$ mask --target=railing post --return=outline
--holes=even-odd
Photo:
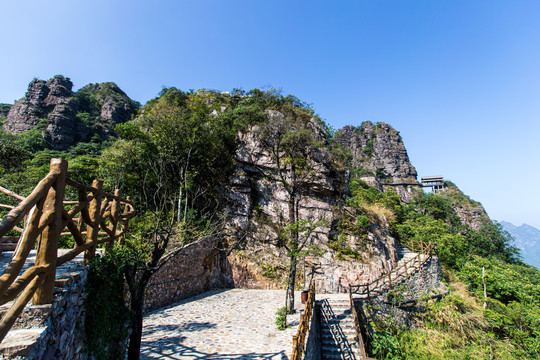
[[[96,248],[96,244],[98,237],[100,227],[101,219],[101,212],[100,214],[101,207],[102,193],[103,181],[99,180],[94,180],[91,185],[98,190],[92,195],[94,196],[93,200],[89,203],[89,213],[90,219],[92,223],[87,225],[87,241],[94,244],[87,250],[86,250],[84,258],[85,262],[90,261],[95,256]]]
[[[115,197],[112,202],[111,209],[111,218],[112,228],[111,228],[113,235],[112,239],[108,242],[106,244],[106,251],[109,251],[112,247],[115,241],[116,234],[118,221],[119,217],[119,203],[118,198],[120,198],[121,194],[121,193],[120,189],[116,189],[114,193]]]
[[[43,283],[36,291],[32,299],[33,304],[38,305],[52,303],[56,271],[56,262],[59,236],[62,230],[62,213],[68,162],[62,159],[51,159],[50,164],[50,169],[57,171],[58,174],[53,184],[49,190],[43,206],[43,213],[50,211],[54,212],[54,217],[50,224],[43,230],[41,240],[38,247],[35,263],[37,265],[51,265]]]
[[[125,243],[126,229],[127,223],[128,222],[123,219],[122,218],[122,222],[123,230],[122,228],[123,235],[118,239],[117,244],[122,245]],[[128,212],[129,214],[129,205],[126,204],[125,207],[123,216],[124,214],[125,216]],[[130,201],[132,200],[130,196],[126,197],[126,200]]]
[[[298,347],[298,337],[297,335],[293,335],[293,353],[291,359],[292,360],[296,359],[298,354],[297,351],[298,353],[297,345]]]

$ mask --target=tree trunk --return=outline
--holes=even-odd
[[[287,308],[289,313],[293,313],[294,311],[294,291],[296,274],[297,262],[297,257],[293,255],[290,259],[290,266],[288,279],[287,292]]]
[[[140,284],[135,290],[131,292],[132,332],[129,339],[128,356],[128,360],[140,360],[140,352],[143,324],[144,295],[144,291],[145,287]]]
[[[180,186],[179,192],[178,203],[177,208],[178,206],[177,212],[178,210],[177,219],[178,223],[181,222],[182,218],[182,186]]]
[[[297,258],[298,244],[298,231],[293,226],[297,220],[296,215],[297,215],[296,208],[296,197],[294,192],[291,192],[290,194],[288,206],[289,214],[289,224],[291,225],[290,234],[290,264],[288,280],[287,287],[287,308],[290,313],[294,312],[294,292],[296,273]]]

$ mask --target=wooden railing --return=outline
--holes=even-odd
[[[423,264],[430,260],[434,254],[437,254],[437,248],[435,242],[426,243],[418,241],[411,241],[410,246],[411,250],[418,252],[417,255],[405,262],[399,267],[388,272],[370,283],[362,285],[349,285],[349,293],[351,294],[367,295],[368,300],[373,295],[377,295],[384,289],[392,290],[397,280],[403,275],[407,276],[410,269],[412,268],[416,270],[421,268]],[[394,283],[392,283],[392,275],[394,275]]]
[[[293,350],[290,359],[293,360],[301,360],[305,350],[305,344],[306,336],[309,330],[310,321],[311,321],[314,309],[315,301],[315,285],[312,279],[309,289],[308,298],[305,304],[305,308],[303,313],[300,317],[300,323],[297,332],[297,334],[293,336]]]
[[[412,269],[418,270],[437,253],[437,247],[435,242],[426,243],[419,241],[410,241],[406,243],[412,251],[417,252],[417,255],[403,263],[400,267],[393,269],[370,283],[362,285],[349,285],[349,297],[356,331],[358,339],[358,343],[362,357],[368,359],[366,354],[365,343],[361,326],[361,320],[356,307],[354,303],[353,294],[366,295],[365,301],[373,296],[378,295],[384,290],[390,291],[396,284],[402,275],[409,276],[409,270]],[[392,281],[392,275],[394,275],[394,284]],[[426,256],[422,259],[422,255]]]
[[[68,162],[61,159],[51,159],[49,173],[39,182],[29,196],[23,197],[8,190],[0,187],[0,192],[19,201],[18,205],[0,205],[10,211],[0,222],[0,241],[11,241],[15,237],[5,235],[15,232],[19,233],[17,244],[10,261],[0,278],[0,306],[15,300],[0,322],[0,343],[31,299],[33,304],[47,304],[52,302],[57,267],[73,259],[81,253],[85,252],[84,258],[86,262],[94,257],[97,245],[104,244],[106,250],[110,249],[116,239],[122,241],[128,221],[136,213],[131,199],[122,199],[119,189],[112,194],[102,191],[103,181],[94,180],[91,186],[84,185],[67,178]],[[75,242],[74,248],[58,257],[58,243],[60,236],[72,236]],[[33,248],[37,248],[35,263],[21,274],[24,264]],[[77,202],[65,200],[66,186],[70,186],[78,198]]]

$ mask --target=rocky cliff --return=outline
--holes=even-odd
[[[455,184],[449,181],[445,181],[445,190],[437,193],[439,195],[451,200],[453,209],[460,219],[462,223],[474,230],[477,230],[487,223],[492,223],[487,213],[481,203],[473,200],[462,192]]]
[[[57,75],[47,81],[35,79],[30,82],[26,96],[15,103],[8,112],[3,128],[6,132],[17,134],[37,128],[45,140],[49,148],[57,150],[64,150],[77,143],[88,141],[96,134],[102,140],[109,136],[116,124],[127,121],[137,110],[138,104],[130,99],[114,83],[96,84],[90,84],[75,93],[72,92],[72,83],[69,78]]]
[[[343,148],[345,154],[347,165],[352,171],[361,176],[371,185],[382,189],[391,189],[397,192],[404,201],[410,201],[420,189],[416,170],[411,163],[399,132],[386,123],[380,123],[374,124],[368,121],[358,127],[346,126],[336,132],[335,139]]]
[[[254,287],[283,287],[288,261],[285,247],[279,245],[280,229],[287,218],[287,207],[288,195],[284,188],[264,176],[260,168],[277,170],[272,157],[261,145],[255,126],[239,136],[239,143],[236,155],[237,166],[226,192],[226,211],[228,240],[236,243],[236,250],[230,254],[229,261],[233,269],[234,282],[237,286]],[[315,280],[319,291],[326,292],[345,291],[349,284],[366,283],[395,266],[397,259],[395,240],[390,234],[388,223],[384,218],[370,225],[370,230],[366,237],[360,238],[352,234],[344,235],[345,247],[355,254],[354,258],[345,256],[328,245],[338,237],[337,228],[345,194],[347,190],[348,172],[336,168],[327,150],[323,147],[311,149],[309,161],[314,175],[308,180],[307,191],[299,200],[299,219],[316,221],[324,219],[325,223],[314,231],[311,245],[317,248]],[[385,143],[396,131],[384,123],[383,130],[379,136],[375,150],[376,158],[367,164],[374,169],[385,166],[389,173],[414,181],[416,174],[414,167],[398,156],[403,156],[408,159],[402,143]],[[312,128],[316,137],[322,137],[321,133],[313,121]],[[352,142],[344,144],[351,147],[351,151],[357,151],[360,146]],[[383,158],[390,153],[399,158],[388,162]],[[268,117],[284,116],[276,111],[268,111]],[[361,166],[364,158],[358,157],[354,161]],[[303,264],[300,260],[299,274],[303,274]],[[392,153],[396,147],[400,148],[396,154]],[[312,271],[308,264],[306,272]]]

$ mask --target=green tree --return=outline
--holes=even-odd
[[[306,224],[302,222],[309,219],[299,219],[299,202],[306,194],[308,181],[313,176],[314,168],[314,162],[311,156],[315,149],[318,142],[310,123],[312,114],[301,109],[291,106],[281,107],[285,114],[272,110],[268,111],[268,120],[265,124],[260,126],[257,132],[258,138],[262,147],[269,155],[274,165],[270,168],[264,164],[257,164],[258,169],[266,178],[279,185],[286,191],[288,198],[287,202],[288,208],[286,232],[288,241],[283,244],[286,248],[289,259],[289,269],[286,296],[286,306],[289,311],[294,310],[294,290],[298,257],[310,239],[310,232],[303,228]]]

